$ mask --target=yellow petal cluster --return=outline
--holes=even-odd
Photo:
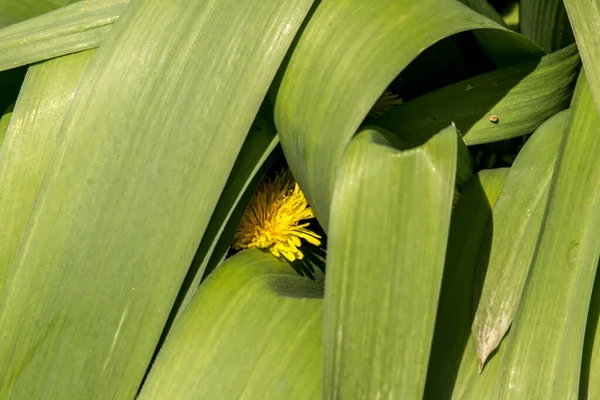
[[[238,228],[234,237],[233,248],[237,250],[252,248],[268,249],[272,254],[278,257],[282,255],[288,260],[293,261],[304,257],[300,247],[303,239],[314,245],[320,245],[320,236],[308,229],[309,223],[300,223],[300,221],[314,218],[314,214],[299,186],[295,181],[288,169],[287,170],[280,173],[272,180],[266,180],[261,183],[254,194]]]

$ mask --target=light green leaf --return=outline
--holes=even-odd
[[[272,121],[261,108],[240,151],[214,211],[184,282],[175,306],[179,316],[196,291],[203,276],[213,271],[226,254],[232,242],[236,230],[252,196],[265,171],[271,163],[273,154],[278,155],[282,152],[274,152],[275,147],[280,143]]]
[[[447,251],[439,300],[424,397],[430,399],[448,398],[452,391],[466,342],[469,338],[472,315],[472,303],[478,257],[480,253],[489,253],[491,233],[485,230],[489,218],[491,218],[492,208],[508,174],[508,168],[503,169],[485,170],[474,176],[463,191],[453,211],[450,227]]]
[[[490,72],[435,91],[403,104],[371,122],[395,133],[405,140],[424,140],[452,122],[456,124],[466,144],[471,145],[498,141],[523,135],[532,132],[551,116],[568,107],[580,66],[576,45],[564,49],[543,57],[539,63],[533,62]],[[496,123],[491,123],[490,115],[496,115],[500,120]]]
[[[597,189],[600,185],[600,134],[600,118],[596,109],[586,77],[582,70],[575,92],[569,120],[559,155],[555,175],[551,186],[544,226],[520,303],[507,341],[495,392],[495,399],[577,399],[586,322],[600,248],[600,194]]]
[[[481,369],[489,355],[498,345],[510,326],[520,301],[540,232],[547,204],[548,194],[557,156],[564,130],[570,111],[566,110],[551,118],[536,131],[521,150],[510,170],[508,177],[493,210],[493,216],[491,220],[493,235],[490,253],[481,258],[481,262],[486,270],[485,279],[473,323],[473,333],[479,356]]]
[[[289,265],[268,253],[254,249],[240,253],[226,261],[205,281],[174,327],[152,368],[140,396],[140,400],[155,399],[317,399],[321,397],[322,385],[322,299],[309,293],[319,293],[319,283],[297,275]],[[280,294],[282,288],[291,295]]]
[[[0,397],[15,398],[97,399],[132,398],[138,389],[182,282],[255,115],[294,36],[311,5],[311,1],[284,0],[226,2],[215,0],[196,2],[185,1],[133,0],[103,43],[86,72],[59,133],[58,151],[47,169],[31,217],[14,264],[11,280],[0,300],[0,327],[11,327],[0,342]]]
[[[521,0],[519,9],[520,13],[519,17],[520,21],[520,32],[524,35],[530,38],[540,45],[545,51],[550,52],[556,51],[571,44],[575,41],[563,2],[563,0]]]
[[[60,127],[82,76],[96,50],[91,50],[55,59],[33,66],[29,69],[13,113],[4,145],[0,154],[0,228],[0,283],[0,297],[9,274],[20,243],[45,171],[54,149]]]
[[[577,43],[592,93],[597,109],[600,110],[600,56],[599,33],[598,28],[600,25],[600,0],[563,0]]]
[[[364,130],[350,143],[338,175],[333,199],[328,250],[324,319],[324,399],[392,398],[409,399],[421,397],[423,393],[447,242],[456,168],[458,138],[454,127],[449,127],[420,147],[401,151],[396,150],[388,140],[394,140],[392,135],[372,130]]]
[[[71,5],[25,21],[0,30],[0,71],[40,61],[59,56],[97,47],[103,41],[117,19],[126,7],[130,0],[94,0],[89,2],[85,1]]]
[[[2,115],[0,117],[0,148],[1,148],[5,140],[5,138],[12,115],[14,108],[14,104],[10,105],[8,109],[4,111]]]
[[[586,328],[586,334],[584,343],[581,374],[579,389],[579,399],[595,400],[600,398],[600,385],[597,384],[600,382],[600,288],[600,275],[596,274],[589,310]]]
[[[65,5],[70,2],[67,0],[0,0],[0,28],[46,13]]]
[[[512,32],[456,1],[440,0],[351,0],[345,1],[323,0],[318,5],[302,33],[282,75],[282,80],[275,90],[275,122],[290,169],[301,185],[322,226],[327,230],[331,200],[335,175],[346,146],[379,96],[398,74],[425,49],[444,38],[460,32],[476,30],[477,39],[481,42],[489,56],[501,67],[538,59],[543,52],[529,40]],[[423,29],[425,23],[429,29]]]

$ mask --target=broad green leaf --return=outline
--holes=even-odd
[[[600,185],[600,117],[595,107],[586,77],[582,70],[576,89],[550,192],[544,225],[523,294],[508,337],[495,392],[495,399],[577,399],[586,322],[600,248],[600,194],[597,189]]]
[[[133,0],[115,25],[87,69],[59,133],[58,149],[47,169],[13,267],[13,275],[0,300],[0,327],[10,327],[0,342],[0,397],[14,398],[93,399],[132,398],[138,389],[182,282],[238,154],[268,88],[296,32],[312,3],[308,0],[228,1]]]
[[[462,192],[452,214],[445,264],[436,317],[434,334],[429,361],[424,398],[429,399],[448,398],[452,391],[462,356],[470,334],[470,326],[472,318],[472,302],[476,268],[479,253],[488,254],[491,240],[491,233],[485,230],[488,219],[491,218],[492,208],[499,194],[508,173],[507,169],[483,170],[473,177]]]
[[[548,194],[557,156],[564,130],[570,111],[566,110],[546,121],[530,138],[520,152],[511,168],[507,179],[493,210],[493,215],[491,221],[493,236],[490,252],[480,259],[486,270],[485,279],[473,323],[473,333],[479,356],[481,368],[492,351],[498,346],[511,324],[519,303],[539,236],[547,204]]]
[[[65,5],[70,2],[67,0],[0,0],[0,28],[34,17],[38,15],[46,13]],[[99,2],[104,0],[95,0]]]
[[[486,50],[486,54],[501,67],[538,59],[543,52],[529,40],[512,32],[454,0],[350,0],[341,2],[336,0],[323,0],[318,5],[298,40],[285,68],[282,72],[282,80],[275,88],[275,122],[290,169],[301,185],[322,226],[327,231],[335,175],[346,146],[379,96],[398,74],[425,49],[442,39],[457,33],[473,30]],[[423,29],[425,23],[429,29]]]
[[[268,118],[262,108],[257,116],[247,137],[239,153],[214,211],[184,282],[176,303],[177,315],[181,313],[196,291],[203,276],[212,271],[226,254],[231,244],[236,230],[252,196],[257,186],[271,162],[272,154],[281,154],[273,151],[279,143],[272,120]]]
[[[329,234],[324,317],[324,399],[422,398],[443,270],[455,179],[458,138],[454,127],[449,127],[420,147],[399,151],[388,140],[394,140],[391,134],[366,129],[352,140],[346,153],[336,181]]]
[[[467,145],[493,142],[520,136],[532,132],[551,116],[568,107],[580,66],[576,45],[564,49],[543,57],[539,63],[534,62],[490,72],[438,90],[401,105],[371,122],[395,133],[406,140],[425,140],[453,121]],[[500,120],[496,123],[490,122],[490,115],[496,115]]]
[[[54,149],[60,127],[82,76],[94,54],[95,50],[83,52],[51,60],[31,67],[27,74],[12,116],[5,143],[0,152],[0,228],[0,283],[0,297],[9,274],[27,223],[45,171]]]
[[[600,10],[600,0],[563,0],[567,11],[568,15],[581,56],[595,103],[598,110],[600,110],[600,47],[599,42]]]
[[[155,399],[320,399],[322,390],[322,314],[323,302],[319,295],[319,283],[298,276],[289,265],[268,253],[253,249],[234,256],[221,265],[203,284],[174,327],[152,368],[140,396],[140,400]],[[288,295],[281,295],[283,287]]]
[[[4,111],[2,115],[0,117],[0,148],[1,148],[5,140],[5,138],[12,115],[14,108],[14,104],[12,104],[8,109]]]
[[[579,389],[579,399],[595,400],[600,398],[600,387],[597,382],[600,382],[600,285],[600,274],[596,274],[593,291],[590,303],[586,329],[586,334],[583,351],[582,366]]]
[[[0,30],[0,71],[87,49],[95,48],[103,41],[115,22],[129,3],[129,0],[95,0],[80,2],[19,23]]]
[[[520,32],[524,35],[532,39],[548,52],[553,52],[558,50],[571,44],[575,41],[563,2],[563,0],[521,0],[519,9],[520,13]]]

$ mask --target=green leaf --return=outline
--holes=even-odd
[[[438,0],[374,0],[370,1],[356,0],[343,1],[324,0],[319,3],[297,42],[282,75],[282,80],[275,89],[275,121],[287,161],[315,211],[321,225],[327,231],[331,199],[335,175],[346,146],[379,96],[398,74],[425,49],[442,39],[457,33],[472,30],[490,58],[501,67],[538,59],[542,54],[541,50],[529,40],[512,32],[456,1]],[[422,29],[425,22],[429,29]]]
[[[520,399],[577,399],[585,329],[593,283],[600,251],[600,194],[597,189],[600,185],[600,138],[598,131],[600,120],[583,70],[576,89],[550,192],[544,226],[520,303],[507,341],[495,392],[495,398]]]
[[[424,398],[429,399],[449,398],[452,392],[464,350],[470,335],[470,326],[472,319],[472,303],[478,257],[480,253],[489,254],[492,233],[486,230],[486,225],[492,214],[492,208],[505,182],[509,169],[483,170],[473,177],[463,191],[453,211],[450,227],[448,245],[438,306],[433,340],[431,348]]]
[[[590,305],[587,322],[583,353],[581,376],[579,388],[579,399],[598,399],[600,396],[600,386],[596,383],[600,382],[600,286],[600,274],[596,274]]]
[[[314,292],[319,283],[297,275],[289,265],[268,253],[254,249],[242,252],[226,261],[205,281],[174,327],[152,368],[140,395],[140,399],[316,399],[321,397],[322,385],[322,299],[305,297],[307,292]],[[280,294],[282,286],[295,295],[284,296]]]
[[[548,198],[548,194],[557,156],[564,130],[570,111],[566,110],[551,118],[536,131],[521,150],[510,170],[508,177],[493,210],[493,215],[489,222],[493,225],[493,236],[490,253],[485,255],[481,261],[486,270],[485,279],[473,323],[473,333],[480,360],[481,368],[490,353],[497,347],[507,331],[517,310],[541,229]]]
[[[115,22],[129,3],[129,0],[93,0],[95,1],[77,3],[19,23],[0,30],[0,71],[96,47],[103,41]]]
[[[9,125],[12,115],[14,108],[14,104],[13,104],[7,108],[3,113],[0,117],[0,148],[1,148],[5,140],[5,138]]]
[[[66,0],[0,0],[0,28],[34,17],[38,15],[46,13],[65,5],[70,1]]]
[[[588,77],[589,83],[597,109],[600,110],[600,50],[598,28],[600,25],[600,0],[563,0],[570,20],[586,73]]]
[[[274,154],[279,156],[280,152],[274,152],[275,147],[280,143],[272,121],[261,108],[238,155],[235,163],[196,253],[194,259],[185,279],[175,307],[178,317],[197,290],[202,278],[214,270],[226,254],[232,242],[235,232],[255,190],[272,160]]]
[[[563,2],[563,0],[521,0],[519,9],[520,13],[519,17],[520,21],[520,32],[524,35],[530,38],[540,45],[545,51],[550,52],[556,51],[571,44],[575,41]]]
[[[133,398],[141,382],[183,280],[248,131],[273,78],[299,26],[311,6],[311,1],[282,0],[225,2],[214,0],[204,2],[148,0],[132,0],[88,67],[60,131],[58,149],[48,167],[13,268],[13,275],[0,301],[0,326],[11,326],[0,342],[0,397],[73,399],[86,398]]]
[[[489,72],[438,90],[401,105],[370,123],[396,133],[402,138],[409,141],[422,141],[431,136],[451,122],[455,123],[466,144],[471,145],[498,141],[523,135],[532,132],[551,116],[568,107],[580,66],[576,45],[567,48],[543,57],[539,63],[533,62]],[[496,123],[491,123],[490,115],[496,115],[500,120]]]
[[[0,156],[0,232],[0,295],[2,294],[20,243],[45,171],[54,149],[62,122],[73,98],[74,93],[89,62],[95,53],[95,49],[55,59],[33,66],[29,69],[15,107]]]
[[[324,319],[324,397],[329,399],[348,398],[420,398],[423,392],[445,255],[455,181],[458,136],[454,127],[449,127],[420,147],[401,151],[396,150],[388,140],[394,140],[391,135],[373,130],[365,130],[352,140],[346,153],[336,181],[332,209],[328,250]]]

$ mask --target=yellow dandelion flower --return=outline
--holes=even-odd
[[[386,112],[389,111],[402,103],[402,99],[398,96],[387,90],[378,98],[375,104],[369,112],[368,115],[369,118],[374,118],[378,116],[382,115]]]
[[[308,229],[309,223],[298,224],[300,221],[314,218],[313,210],[309,206],[303,193],[288,170],[277,175],[274,180],[266,180],[261,183],[254,194],[235,234],[233,242],[233,248],[238,250],[256,247],[269,250],[272,254],[278,257],[282,254],[287,260],[303,259],[303,254],[299,248],[303,239],[314,245],[320,245],[320,236]]]

